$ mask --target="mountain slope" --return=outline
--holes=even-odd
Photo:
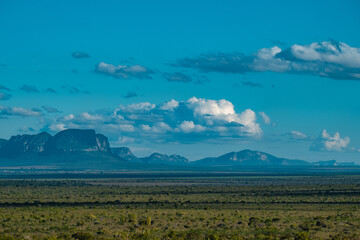
[[[123,159],[115,155],[111,152],[108,140],[104,135],[98,134],[93,130],[67,129],[52,136],[45,132],[35,135],[22,135],[14,136],[6,141],[1,141],[2,145],[0,149],[0,166],[48,166],[62,168],[84,168],[97,169],[120,168],[127,162]]]
[[[191,163],[195,165],[208,166],[253,166],[257,167],[274,166],[280,166],[307,165],[311,164],[307,162],[302,160],[293,160],[282,158],[278,158],[272,155],[265,153],[257,151],[244,150],[237,152],[231,152],[218,157],[212,158],[205,158]]]
[[[179,155],[174,154],[169,156],[164,154],[156,153],[154,153],[148,157],[141,158],[142,162],[150,164],[170,164],[181,165],[189,163],[189,160]]]
[[[174,154],[169,156],[164,154],[156,153],[151,154],[150,156],[146,157],[139,158],[134,155],[129,148],[125,147],[118,147],[116,148],[111,148],[112,153],[130,162],[135,163],[156,164],[163,164],[174,165],[185,164],[189,163],[189,160],[184,157]]]
[[[130,162],[139,162],[140,160],[135,156],[133,154],[129,148],[125,147],[114,147],[116,148],[111,148],[111,152],[116,155]]]

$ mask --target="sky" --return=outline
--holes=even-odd
[[[53,134],[69,128],[92,129],[107,136],[112,147],[127,146],[139,157],[156,152],[182,155],[192,160],[247,149],[262,151],[281,157],[314,161],[335,159],[340,162],[360,162],[360,30],[359,1],[196,1],[52,1],[26,1],[0,0],[0,138],[8,139],[17,134],[35,134],[45,131]]]

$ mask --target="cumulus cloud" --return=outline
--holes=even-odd
[[[135,78],[140,79],[149,79],[153,78],[151,76],[154,72],[154,71],[140,65],[116,65],[110,64],[103,62],[101,62],[95,66],[95,72],[97,73],[106,75],[114,77],[114,78],[125,79]]]
[[[256,138],[262,136],[262,130],[257,120],[255,112],[250,109],[246,109],[241,112],[236,112],[232,103],[224,99],[218,100],[205,99],[193,97],[185,101],[170,100],[170,101],[158,104],[153,104],[149,102],[137,103],[126,105],[120,105],[112,111],[99,111],[96,113],[85,113],[74,115],[72,114],[56,118],[48,123],[43,130],[59,131],[69,128],[93,128],[117,139],[120,136],[129,139],[141,139],[155,141],[199,141],[227,139]]]
[[[13,95],[4,92],[0,92],[0,100],[9,100],[12,96]]]
[[[41,110],[37,109],[27,109],[20,107],[12,107],[0,105],[0,116],[14,116],[31,117],[35,117],[42,116],[42,114]]]
[[[25,84],[21,86],[20,89],[21,90],[28,93],[38,93],[39,91],[35,86],[27,85]]]
[[[272,72],[314,75],[336,79],[353,80],[360,80],[360,48],[352,47],[342,42],[337,41],[330,41],[316,42],[309,45],[300,45],[296,44],[286,49],[282,49],[277,46],[270,48],[264,48],[251,55],[245,55],[239,52],[227,53],[213,53],[203,54],[197,57],[191,58],[184,58],[177,61],[174,65],[180,67],[192,68],[207,72],[239,73],[272,71]]]
[[[53,107],[47,105],[43,105],[42,108],[48,113],[59,113],[61,112],[57,109]]]
[[[271,119],[270,118],[265,112],[259,112],[258,114],[261,116],[265,124],[270,124],[271,123]]]
[[[336,132],[333,136],[327,132],[328,131],[324,129],[319,137],[314,141],[310,147],[310,150],[315,151],[340,151],[349,150],[350,138],[348,137],[341,138],[340,133]]]
[[[72,53],[72,57],[78,59],[85,58],[89,58],[90,56],[90,55],[84,52],[80,52],[76,51]]]

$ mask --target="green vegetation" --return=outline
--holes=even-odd
[[[132,179],[42,180],[0,180],[0,239],[151,239],[287,239],[360,239],[360,176],[332,176],[282,176],[194,177],[167,177],[155,179],[140,178]]]

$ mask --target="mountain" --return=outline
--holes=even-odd
[[[279,158],[269,154],[257,151],[244,150],[237,152],[231,152],[218,157],[209,158],[205,158],[191,163],[195,165],[208,166],[248,166],[255,167],[276,166],[291,166],[300,165],[305,166],[311,164],[307,162],[302,160],[292,160],[283,158]]]
[[[9,140],[3,143],[0,149],[0,157],[13,157],[17,156],[22,155],[25,153],[38,153],[43,152],[45,151],[45,147],[51,137],[51,135],[45,132],[35,135],[26,135],[28,134],[22,135],[12,136]]]
[[[7,140],[3,139],[0,139],[0,150],[7,142]]]
[[[174,154],[169,156],[164,154],[157,153],[153,153],[153,154],[147,157],[139,158],[133,155],[133,154],[129,148],[125,147],[120,147],[116,148],[111,148],[112,153],[130,162],[135,163],[156,164],[163,164],[174,165],[185,164],[189,163],[189,160],[179,155]]]
[[[111,148],[111,152],[116,155],[130,162],[137,162],[141,161],[140,159],[133,155],[133,154],[129,148],[125,147],[118,147],[114,148]]]
[[[123,159],[115,155],[111,152],[108,140],[104,135],[98,134],[93,130],[67,129],[52,136],[45,132],[35,135],[19,135],[11,137],[8,141],[0,141],[0,166],[44,166],[62,168],[96,168],[101,169],[114,167],[119,168],[127,162]]]
[[[312,163],[313,165],[318,166],[324,166],[322,167],[331,166],[355,166],[357,165],[353,162],[343,162],[339,163],[335,160],[330,160],[326,161],[319,161]]]
[[[101,134],[96,134],[94,130],[67,129],[58,133],[53,137],[49,139],[46,145],[46,151],[55,152],[62,152],[83,151],[92,152],[96,151],[103,152],[111,152],[107,137]]]
[[[318,161],[313,163],[313,165],[320,166],[336,166],[337,164],[336,160],[330,160],[326,161]]]
[[[171,164],[180,165],[189,163],[189,160],[179,155],[174,154],[169,156],[164,154],[156,153],[154,153],[148,157],[141,158],[142,162],[150,164]]]
[[[250,169],[259,168],[266,171],[267,168],[272,169],[324,169],[340,167],[357,167],[356,163],[338,163],[334,160],[326,161],[320,161],[312,163],[300,160],[281,158],[263,152],[248,150],[244,150],[237,152],[232,152],[216,157],[210,157],[191,162],[186,158],[177,154],[169,155],[158,153],[154,153],[147,157],[136,157],[129,148],[125,147],[110,148],[109,142],[107,137],[92,130],[68,129],[57,133],[53,136],[45,132],[34,135],[29,134],[13,136],[8,140],[0,139],[0,167],[9,167],[26,168],[33,167],[80,170],[88,169],[91,170],[128,170],[132,169],[143,170],[212,170]]]

